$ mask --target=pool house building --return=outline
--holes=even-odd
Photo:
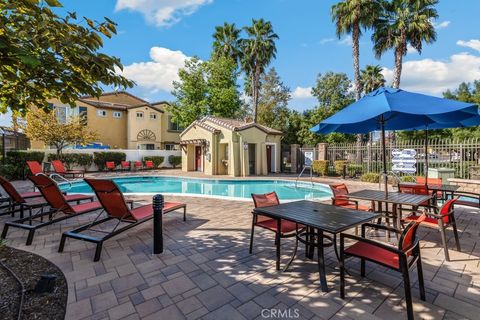
[[[282,132],[256,123],[208,116],[195,121],[180,134],[180,143],[182,151],[182,171],[199,171],[209,175],[247,176],[252,175],[265,175],[269,173],[280,172],[280,147]]]

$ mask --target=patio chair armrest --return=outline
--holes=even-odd
[[[355,204],[356,207],[358,208],[359,201],[347,198],[343,198],[333,197],[330,199],[332,200],[332,204],[335,205],[335,202],[338,201],[349,202]]]
[[[389,251],[403,256],[404,252],[395,247],[379,241],[371,239],[368,239],[363,237],[350,234],[341,233],[340,236],[340,241],[341,247],[344,247],[344,242],[345,238],[352,240],[357,240],[355,241],[366,243]]]
[[[403,233],[401,231],[395,228],[379,224],[369,223],[366,223],[362,224],[362,233],[364,234],[366,227],[370,227],[371,228],[385,230],[399,234]]]

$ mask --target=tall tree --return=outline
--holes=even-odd
[[[331,13],[336,26],[336,33],[339,38],[346,34],[350,34],[352,38],[352,51],[354,75],[355,97],[356,101],[360,99],[362,90],[360,78],[360,55],[359,42],[362,28],[366,29],[372,27],[377,17],[380,13],[381,8],[377,0],[343,0],[332,6]]]
[[[280,77],[274,68],[270,68],[268,72],[261,76],[260,84],[257,119],[258,123],[272,127],[279,130],[285,130],[286,120],[288,113],[283,111],[288,110],[288,103],[291,98],[290,89],[281,81]]]
[[[207,83],[207,87],[208,113],[215,116],[230,118],[234,118],[238,116],[241,108],[240,94],[239,96],[237,81],[238,77],[237,65],[231,57],[220,56],[205,63]]]
[[[241,30],[236,28],[235,24],[230,24],[225,22],[223,26],[215,26],[215,32],[213,35],[214,40],[213,45],[213,52],[212,54],[214,58],[225,57],[229,57],[235,61],[235,64],[239,62],[241,56],[240,41],[240,34]]]
[[[241,44],[243,54],[242,61],[242,67],[250,79],[252,102],[252,107],[254,114],[254,122],[257,122],[258,96],[260,81],[260,77],[265,71],[265,69],[276,56],[276,46],[275,41],[279,37],[273,30],[271,22],[260,19],[258,20],[252,19],[252,25],[244,28],[247,34],[248,38],[242,39]]]
[[[366,65],[365,69],[361,70],[361,74],[360,78],[362,87],[365,94],[367,94],[383,86],[386,81],[382,72],[383,68],[377,64],[376,66],[370,65]]]
[[[48,146],[53,146],[56,148],[57,154],[61,154],[63,149],[68,146],[85,145],[94,141],[97,139],[97,133],[85,126],[81,118],[77,117],[69,118],[67,122],[64,123],[59,120],[54,110],[32,109],[26,115],[26,121],[21,126],[28,138],[38,141],[42,141]]]
[[[380,58],[388,49],[394,49],[395,67],[392,87],[396,88],[400,87],[403,57],[407,54],[408,44],[420,53],[422,52],[423,42],[428,43],[436,42],[436,32],[432,21],[439,16],[434,6],[438,4],[438,0],[394,0],[390,1],[383,1],[382,4],[383,9],[380,17],[376,20],[372,40],[374,44],[374,51],[377,58]]]
[[[59,98],[61,102],[73,106],[80,95],[100,96],[104,84],[120,87],[130,87],[134,84],[116,72],[123,67],[119,59],[101,52],[104,37],[111,38],[116,32],[116,24],[107,18],[103,21],[93,21],[87,18],[78,19],[75,12],[68,13],[63,17],[53,11],[52,7],[61,7],[60,1],[55,0],[31,0],[27,1],[0,1],[0,86],[0,112],[5,113],[8,109],[23,114],[33,105],[44,109],[48,108],[48,98]]]
[[[185,67],[179,70],[179,81],[174,81],[173,84],[174,89],[171,94],[177,99],[169,108],[173,116],[173,120],[178,122],[181,126],[186,127],[198,118],[207,114],[208,112],[208,88],[205,73],[204,63],[196,58],[186,60]]]
[[[318,75],[315,86],[312,89],[312,95],[317,98],[318,104],[315,108],[304,113],[304,118],[303,125],[299,133],[299,138],[303,145],[314,145],[320,142],[332,142],[355,141],[354,135],[348,135],[336,133],[325,135],[320,135],[312,133],[309,129],[320,122],[342,109],[354,101],[354,94],[350,91],[351,83],[346,74],[342,73],[327,72],[327,73]]]

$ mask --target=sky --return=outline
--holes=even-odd
[[[120,58],[124,66],[123,75],[135,81],[138,85],[128,91],[150,101],[171,100],[172,81],[178,79],[177,70],[183,66],[185,59],[196,56],[203,60],[208,59],[211,53],[212,37],[215,26],[228,22],[241,27],[251,24],[252,19],[263,18],[272,22],[274,30],[279,36],[277,43],[277,56],[270,66],[275,68],[284,82],[293,91],[289,107],[301,111],[315,107],[315,101],[310,92],[318,75],[329,71],[343,72],[352,78],[351,39],[346,36],[337,38],[329,10],[336,0],[93,0],[61,0],[65,11],[76,11],[78,15],[99,20],[106,16],[117,23],[118,34],[111,39],[106,39],[102,51]],[[457,87],[462,81],[471,82],[480,78],[480,38],[477,15],[480,10],[480,0],[440,0],[438,8],[439,17],[434,23],[437,30],[437,42],[425,46],[421,55],[411,49],[404,60],[401,87],[406,90],[438,95],[447,89]],[[371,33],[367,30],[362,36],[360,46],[360,67],[370,64],[383,66],[388,85],[391,81],[393,70],[393,52],[388,52],[378,61],[372,52]],[[9,123],[9,115],[3,115],[0,123]]]

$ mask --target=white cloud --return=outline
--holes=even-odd
[[[312,88],[310,87],[301,87],[297,86],[293,92],[292,94],[292,98],[295,99],[305,99],[312,98],[312,94],[311,92]]]
[[[473,55],[468,53],[459,53],[451,56],[447,61],[430,59],[414,60],[408,61],[403,63],[401,83],[401,88],[408,90],[430,94],[439,95],[448,89],[454,89],[462,82],[471,82],[480,78],[480,56]],[[387,81],[387,85],[391,83],[393,76],[393,70],[384,67],[383,73]]]
[[[137,85],[146,89],[151,90],[151,94],[161,90],[170,92],[173,88],[173,81],[178,81],[178,70],[184,67],[185,61],[190,58],[180,51],[174,51],[166,48],[158,47],[152,47],[150,50],[150,56],[153,61],[133,63],[124,67],[123,71],[119,73],[128,78],[135,81]]]
[[[348,36],[342,39],[338,42],[339,44],[351,46],[352,44],[352,37],[350,36]]]
[[[407,54],[414,54],[419,52],[414,48],[414,47],[409,44],[407,46]]]
[[[115,9],[116,11],[125,10],[137,11],[143,14],[148,21],[160,27],[168,27],[180,21],[183,16],[191,15],[198,10],[200,6],[214,2],[211,0],[117,0]]]
[[[470,48],[480,52],[480,40],[474,39],[467,41],[461,40],[457,41],[457,45]]]
[[[322,45],[335,41],[335,38],[324,38],[320,40],[319,43]]]
[[[440,29],[444,29],[448,27],[450,25],[451,21],[444,21],[437,23],[433,23],[433,25],[437,30]]]

